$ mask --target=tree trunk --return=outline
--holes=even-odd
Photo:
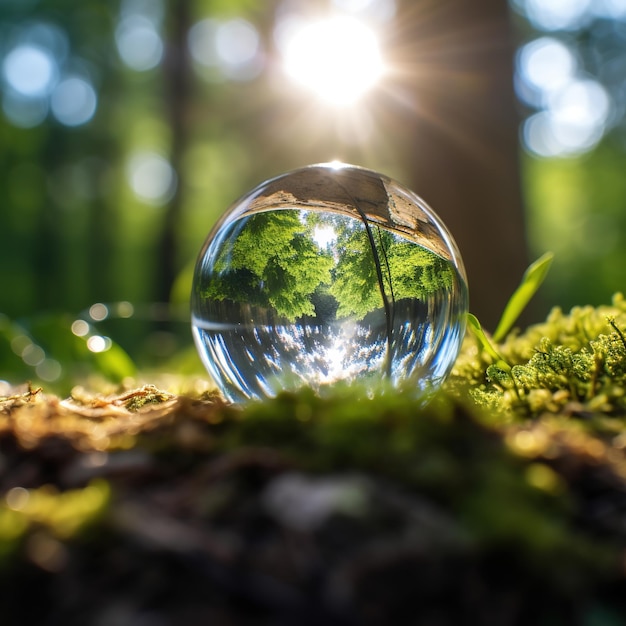
[[[168,98],[167,118],[171,131],[172,140],[170,154],[170,163],[177,176],[177,188],[166,208],[158,250],[158,255],[155,291],[156,301],[169,302],[170,292],[178,271],[178,243],[177,230],[180,226],[180,222],[183,202],[183,169],[182,164],[184,152],[188,137],[186,114],[189,103],[191,86],[190,67],[186,45],[186,38],[190,25],[189,0],[181,0],[169,4],[169,37],[168,54],[164,64],[165,80],[165,92]]]
[[[398,51],[394,64],[402,70],[405,92],[399,115],[406,126],[405,162],[410,163],[408,184],[433,207],[449,227],[461,250],[468,274],[472,310],[487,328],[493,328],[508,298],[518,284],[528,261],[518,159],[518,123],[513,90],[513,45],[508,5],[504,0],[432,0],[416,3],[405,0],[399,7],[394,46]]]

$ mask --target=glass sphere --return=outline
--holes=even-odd
[[[416,194],[382,174],[345,164],[320,164],[299,169],[264,182],[236,202],[223,216],[206,239],[196,264],[191,301],[193,336],[203,363],[225,396],[233,402],[268,397],[306,385],[318,390],[331,383],[360,381],[368,385],[413,390],[417,398],[425,399],[442,384],[457,357],[464,333],[468,301],[466,278],[460,254],[449,232],[433,211]]]

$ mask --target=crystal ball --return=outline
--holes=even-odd
[[[454,240],[440,219],[420,197],[402,185],[377,172],[346,164],[323,164],[297,169],[262,183],[232,205],[209,234],[196,262],[191,298],[192,330],[199,354],[207,370],[227,399],[234,402],[272,397],[283,391],[308,386],[318,391],[333,383],[363,383],[370,388],[408,390],[426,401],[445,379],[457,357],[464,334],[468,300],[467,282],[462,260]]]

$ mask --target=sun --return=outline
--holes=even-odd
[[[293,30],[288,37],[284,50],[284,67],[287,74],[297,83],[313,92],[321,99],[328,103],[339,106],[346,106],[354,103],[379,82],[384,72],[384,66],[377,37],[371,28],[358,19],[347,16],[340,16],[303,24]]]

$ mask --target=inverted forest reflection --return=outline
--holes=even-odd
[[[202,297],[220,301],[226,300],[271,308],[274,314],[291,322],[302,316],[313,316],[316,320],[333,321],[337,318],[352,316],[361,319],[381,306],[381,290],[393,303],[404,298],[425,299],[435,291],[452,289],[454,281],[454,272],[450,263],[432,252],[376,225],[368,227],[354,218],[322,212],[283,209],[249,216],[234,222],[222,236],[224,241],[212,266],[204,269],[212,274],[212,279],[202,293]],[[324,232],[325,242],[318,239],[319,232]],[[382,286],[377,282],[380,271]]]
[[[277,180],[283,187],[282,197],[304,197],[301,183],[327,177],[326,191],[334,186],[339,195],[335,199],[306,196],[307,208],[281,208],[234,215],[210,238],[197,266],[192,306],[195,337],[206,365],[215,380],[223,382],[223,391],[233,400],[276,395],[277,391],[304,383],[316,385],[367,377],[373,381],[385,379],[394,386],[412,385],[420,395],[439,385],[448,371],[462,335],[462,313],[467,304],[466,284],[452,258],[446,258],[415,242],[390,221],[385,226],[367,218],[357,202],[340,213],[338,208],[345,186],[337,181],[377,182],[375,174],[354,168],[338,173],[321,166],[304,169]],[[276,182],[262,186],[261,198],[275,191]],[[386,202],[371,212],[389,215]],[[433,237],[431,248],[442,247],[442,241]],[[425,211],[415,206],[424,221]],[[392,194],[382,196],[391,202]]]

